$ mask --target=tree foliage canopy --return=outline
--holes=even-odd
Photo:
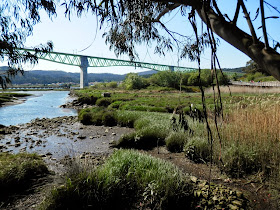
[[[178,47],[180,52],[180,58],[188,57],[192,60],[198,60],[200,63],[200,56],[205,47],[211,47],[212,51],[211,58],[212,60],[211,69],[220,68],[218,60],[216,55],[217,43],[214,33],[247,55],[259,65],[263,69],[271,75],[280,80],[280,56],[276,49],[279,45],[276,40],[269,41],[266,26],[266,22],[270,19],[277,19],[280,12],[269,0],[260,0],[256,2],[260,5],[255,13],[246,7],[244,0],[235,0],[236,4],[235,13],[233,17],[220,10],[219,2],[215,0],[187,0],[189,1],[175,0],[170,1],[162,0],[133,0],[129,1],[121,0],[116,1],[108,0],[97,1],[83,0],[67,0],[64,4],[66,9],[66,13],[70,18],[71,12],[76,11],[78,16],[85,12],[92,12],[97,15],[100,19],[101,26],[105,24],[109,24],[109,29],[104,35],[106,43],[110,45],[110,49],[114,50],[117,55],[125,53],[129,55],[131,59],[135,59],[137,56],[135,45],[145,42],[149,45],[154,40],[156,44],[155,49],[155,53],[165,54],[166,51],[171,50],[175,47]],[[163,17],[175,11],[175,9],[179,9],[181,14],[191,25],[195,35],[194,37],[169,30],[162,21]],[[262,31],[262,42],[256,34],[256,29],[252,23],[252,19],[256,19],[258,15]],[[238,26],[238,19],[243,18],[243,14],[248,24],[249,34],[241,30]],[[198,29],[197,19],[200,18],[206,25],[203,30]],[[272,11],[272,15],[264,13]],[[166,32],[167,36],[163,33],[162,29]]]
[[[0,60],[2,63],[5,59],[8,63],[10,69],[6,72],[1,72],[0,77],[0,83],[4,88],[10,80],[9,77],[16,75],[18,73],[23,73],[21,65],[28,62],[28,63],[35,64],[38,60],[36,56],[39,53],[45,53],[52,49],[52,44],[53,43],[49,42],[45,45],[38,46],[34,48],[36,52],[33,56],[31,53],[21,51],[20,48],[23,48],[27,36],[31,35],[33,30],[33,26],[40,21],[40,16],[39,11],[43,9],[51,16],[56,14],[55,9],[55,5],[53,1],[49,0],[42,0],[38,1],[30,0],[21,0],[17,1],[3,0],[0,4]]]
[[[62,4],[65,8],[65,15],[70,18],[72,13],[76,13],[79,16],[86,12],[90,12],[99,17],[101,27],[105,25],[108,29],[104,34],[105,41],[109,46],[117,55],[124,54],[128,54],[132,60],[137,58],[136,45],[144,43],[150,45],[155,42],[155,53],[163,54],[176,48],[180,53],[180,59],[188,58],[192,60],[197,60],[200,64],[200,56],[206,46],[212,48],[211,59],[211,69],[220,68],[217,56],[216,57],[217,41],[214,33],[247,55],[269,74],[280,80],[280,55],[276,50],[279,44],[276,40],[269,41],[266,25],[267,21],[278,18],[279,10],[273,5],[272,0],[262,0],[256,1],[259,5],[257,11],[251,11],[251,8],[246,7],[247,2],[243,0],[230,0],[236,3],[235,14],[231,17],[220,9],[220,3],[215,0],[190,0],[186,1],[178,0],[173,0],[169,1],[163,0],[98,0],[65,0]],[[3,62],[5,56],[11,68],[6,75],[1,75],[0,82],[5,85],[8,80],[6,76],[13,75],[20,71],[21,64],[26,62],[37,63],[37,58],[29,53],[20,51],[19,48],[23,48],[26,37],[32,34],[33,26],[40,21],[40,13],[43,9],[51,17],[56,15],[56,7],[59,1],[51,0],[21,0],[17,1],[5,0],[0,3],[0,57]],[[180,34],[176,31],[170,31],[164,23],[163,18],[173,12],[176,15],[180,15],[188,21],[192,27],[193,31],[192,35]],[[262,31],[263,31],[261,40],[256,34],[257,28],[254,28],[252,21],[258,17]],[[245,18],[248,24],[249,34],[241,30],[238,25],[238,19]],[[35,48],[39,54],[52,49],[52,42]],[[198,19],[201,19],[205,24],[202,30],[198,27]]]

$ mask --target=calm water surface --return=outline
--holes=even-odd
[[[21,104],[3,107],[0,108],[0,124],[7,125],[5,126],[11,125],[15,125],[29,122],[33,119],[38,118],[52,118],[62,116],[73,116],[77,115],[77,111],[72,109],[59,108],[59,106],[66,103],[66,102],[72,100],[68,96],[69,91],[29,91],[23,93],[29,93],[33,95],[26,98],[27,100]]]

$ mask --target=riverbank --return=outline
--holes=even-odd
[[[64,169],[59,168],[59,161],[66,157],[74,157],[85,158],[89,156],[108,154],[112,152],[110,145],[117,140],[125,133],[133,132],[131,128],[119,127],[91,126],[86,126],[78,122],[77,117],[73,116],[68,117],[59,117],[51,119],[46,118],[40,119],[36,119],[28,123],[16,126],[11,126],[5,127],[0,130],[0,152],[9,152],[16,153],[20,152],[37,153],[53,165],[51,169],[57,172]],[[54,167],[58,165],[58,169]]]
[[[21,93],[17,93],[3,92],[5,93],[0,93],[0,107],[2,107],[14,105],[20,104],[25,102],[26,101],[26,97],[31,96],[31,94]]]

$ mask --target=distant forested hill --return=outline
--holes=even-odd
[[[79,83],[80,78],[80,74],[78,73],[72,73],[61,71],[49,71],[35,70],[33,71],[25,71],[24,75],[17,75],[16,77],[12,79],[12,83],[15,84],[24,84],[28,83],[35,84],[42,84],[61,83],[67,83],[71,82],[75,83]],[[118,81],[122,81],[125,77],[125,75],[121,75],[104,73],[90,73],[89,75],[88,73],[88,78],[89,82],[103,82]],[[6,69],[4,67],[0,67],[0,71],[2,71]]]
[[[223,71],[228,72],[244,73],[243,68],[245,67],[239,67],[237,68],[224,68]]]
[[[33,84],[40,84],[63,83],[79,83],[80,78],[80,74],[78,73],[72,73],[61,71],[49,71],[36,70],[32,71],[25,71],[24,75],[18,75],[14,78],[12,79],[12,83],[15,84],[24,84],[28,83]],[[126,75],[122,75],[105,73],[89,73],[88,76],[88,81],[91,82],[101,82],[120,81],[124,80]],[[149,70],[151,71],[140,72],[139,75],[144,77],[148,77],[157,72],[158,71]],[[243,67],[239,67],[241,68],[229,68],[223,69],[223,71],[228,72],[242,72]],[[0,67],[0,72],[8,69],[7,68],[7,67]]]

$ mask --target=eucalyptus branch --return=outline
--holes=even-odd
[[[239,17],[240,5],[241,7],[239,0],[238,0],[236,9],[233,21],[232,21],[234,25],[236,25],[238,17]]]
[[[244,0],[239,0],[240,3],[244,14],[247,21],[247,25],[248,24],[252,37],[254,45],[255,44],[257,43],[257,37],[252,23],[250,17],[248,13],[245,5],[243,1]]]
[[[181,42],[180,41],[176,39],[173,35],[168,29],[162,22],[158,21],[158,22],[163,28],[172,38],[175,42],[178,48],[179,48],[179,44],[177,44]]]
[[[155,20],[154,18],[154,22],[159,22],[159,21],[161,18],[162,17],[166,14],[172,11],[180,6],[182,4],[175,4],[177,3],[170,5],[170,7],[165,8],[158,16]]]
[[[265,49],[268,49],[269,48],[269,44],[267,34],[265,21],[264,8],[264,0],[260,0],[260,7],[261,13],[262,27],[264,39],[265,45]]]
[[[268,5],[278,12],[279,14],[280,12],[277,8],[278,7],[276,7],[272,5],[266,1],[263,2]]]
[[[220,17],[224,17],[223,16],[219,8],[218,7],[217,2],[216,4],[216,0],[213,0],[213,5],[217,12]]]

